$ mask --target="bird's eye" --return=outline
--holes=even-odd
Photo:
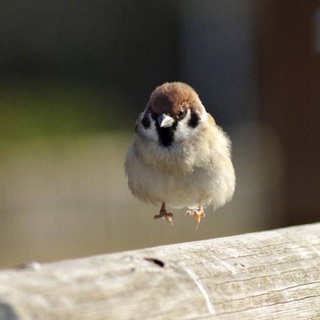
[[[177,116],[179,119],[183,118],[185,116],[186,112],[184,108],[181,108],[178,113]]]

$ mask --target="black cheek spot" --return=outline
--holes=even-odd
[[[191,109],[191,117],[188,122],[188,125],[193,128],[197,127],[199,123],[200,119],[199,115],[198,114],[195,110]]]
[[[145,129],[149,128],[151,123],[150,124],[150,119],[148,115],[148,113],[146,113],[143,118],[141,122],[143,126]]]

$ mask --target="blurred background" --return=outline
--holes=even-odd
[[[0,269],[30,261],[46,262],[131,249],[231,235],[317,221],[320,215],[320,1],[278,0],[172,0],[150,1],[140,0],[42,1],[4,0],[0,7]],[[130,194],[123,169],[126,150],[133,137],[135,120],[145,106],[154,87],[166,81],[185,81],[195,88],[207,109],[232,138],[233,156],[237,177],[237,188],[232,202],[216,212],[209,208],[197,232],[193,219],[184,216],[184,210],[174,210],[174,227],[163,221],[152,221],[159,208],[141,203]]]

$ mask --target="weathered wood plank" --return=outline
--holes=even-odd
[[[261,319],[320,319],[320,223],[315,224],[224,238],[131,251],[43,265],[40,269],[35,265],[30,269],[0,271],[0,318],[5,320],[22,319]]]

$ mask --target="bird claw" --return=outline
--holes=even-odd
[[[155,215],[154,218],[155,219],[161,219],[161,218],[171,223],[172,226],[173,224],[173,215],[172,213],[164,212],[163,214],[161,211],[159,215]]]
[[[194,217],[196,224],[196,231],[198,228],[199,224],[201,220],[201,218],[203,218],[205,217],[205,213],[202,206],[199,206],[199,208],[194,210],[190,210],[186,211],[185,215],[194,216]]]
[[[169,222],[173,227],[173,214],[169,212],[168,213],[165,207],[165,204],[163,203],[160,210],[159,215],[155,215],[154,218],[155,219],[159,219],[161,218]]]

